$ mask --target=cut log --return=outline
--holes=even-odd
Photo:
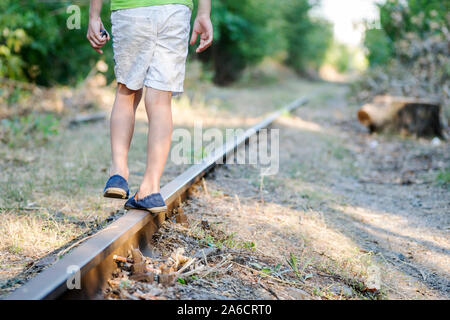
[[[388,131],[399,132],[405,135],[412,135],[420,137],[435,136],[443,138],[442,126],[440,120],[440,112],[441,108],[439,103],[435,101],[416,99],[404,97],[382,96],[376,96],[372,103],[362,106],[358,111],[358,120],[369,129],[371,133],[378,131]]]

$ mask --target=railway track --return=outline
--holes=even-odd
[[[91,299],[102,298],[102,291],[116,266],[112,257],[116,255],[126,256],[130,246],[139,247],[144,253],[150,249],[148,245],[153,235],[165,219],[172,218],[178,214],[178,208],[187,196],[189,188],[215,167],[219,163],[245,143],[262,129],[269,126],[284,113],[294,110],[307,102],[307,98],[300,98],[283,108],[271,114],[259,123],[245,131],[243,135],[224,145],[200,163],[192,166],[163,187],[161,191],[168,207],[167,212],[154,215],[138,210],[131,210],[104,229],[82,243],[51,266],[46,269],[6,297],[7,300],[73,299]]]

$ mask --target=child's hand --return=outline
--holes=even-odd
[[[211,21],[209,16],[203,15],[202,16],[198,15],[194,21],[193,30],[190,42],[191,46],[195,44],[197,40],[197,35],[200,34],[200,44],[196,50],[197,54],[205,50],[212,44],[213,36],[213,29]]]
[[[106,44],[106,42],[110,40],[110,37],[107,31],[106,31],[100,18],[99,17],[97,18],[91,18],[89,22],[89,26],[87,34],[87,38],[89,41],[92,48],[99,53],[101,54],[104,52],[100,49]]]

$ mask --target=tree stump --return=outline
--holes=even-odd
[[[358,111],[358,120],[369,129],[370,133],[385,131],[398,132],[404,135],[411,135],[419,137],[436,137],[444,138],[440,118],[441,107],[438,102],[404,97],[382,96],[376,96],[372,103],[362,106]]]

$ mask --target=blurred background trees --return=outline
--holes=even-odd
[[[286,40],[286,48],[287,56],[285,60],[286,64],[294,69],[298,74],[304,74],[309,71],[318,70],[324,60],[325,55],[333,40],[332,24],[322,19],[316,18],[311,18],[310,11],[316,6],[320,4],[320,1],[297,0],[287,0],[277,4],[281,7],[283,26],[282,33]]]
[[[388,0],[383,3],[379,4],[379,21],[368,25],[364,44],[368,51],[368,58],[371,66],[381,65],[387,63],[392,58],[396,57],[406,60],[414,57],[406,53],[405,42],[411,43],[419,40],[423,41],[433,37],[443,43],[448,32],[450,0],[410,0],[406,1],[396,0]]]
[[[265,58],[269,57],[293,69],[298,75],[315,77],[323,64],[331,65],[340,73],[362,69],[352,67],[356,50],[333,40],[332,25],[313,12],[320,4],[320,0],[213,0],[213,19],[215,40],[211,49],[200,55],[193,54],[192,49],[189,59],[199,59],[203,66],[204,74],[208,74],[216,84],[227,85],[237,81],[246,68],[256,65]],[[355,84],[355,95],[361,100],[366,100],[376,94],[387,93],[417,96],[434,96],[448,106],[450,65],[448,61],[449,51],[449,0],[383,0],[378,5],[380,18],[376,21],[367,22],[364,40],[365,54],[369,68],[365,73],[365,78]],[[63,85],[75,86],[83,81],[99,60],[104,60],[109,67],[105,73],[108,83],[114,79],[111,43],[108,43],[104,55],[99,55],[91,49],[85,38],[88,19],[88,1],[76,1],[1,0],[0,8],[0,78],[46,86]],[[66,12],[68,5],[77,4],[81,10],[81,29],[68,30],[66,23],[70,13]],[[110,2],[106,0],[103,7],[102,18],[106,28],[110,30]],[[15,90],[8,92],[7,101],[14,101],[18,95]],[[0,99],[4,99],[4,95],[0,94]]]
[[[213,71],[213,79],[215,83],[222,85],[230,84],[238,79],[245,68],[257,64],[265,57],[278,55],[280,60],[300,74],[317,70],[323,61],[332,39],[332,26],[327,22],[310,16],[310,11],[320,2],[304,0],[286,0],[281,2],[276,0],[214,0],[213,5],[213,21],[216,41],[211,49],[199,57],[205,68]],[[15,80],[31,82],[47,86],[58,84],[74,85],[83,80],[98,60],[103,59],[110,67],[107,75],[109,81],[113,80],[113,61],[111,48],[104,50],[105,54],[100,56],[92,50],[85,38],[88,19],[88,1],[68,1],[52,2],[33,0],[1,0],[0,5],[0,77]],[[65,26],[69,14],[65,11],[70,4],[77,4],[81,10],[81,29],[70,30]],[[106,28],[110,30],[109,1],[104,1],[102,18]],[[189,58],[196,58],[192,53]]]

